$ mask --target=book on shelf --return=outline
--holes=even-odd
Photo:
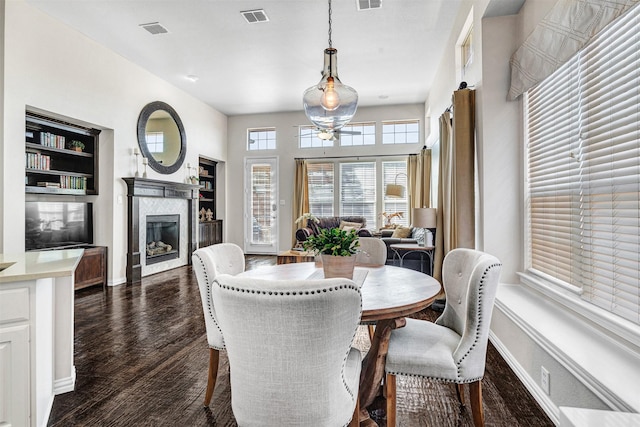
[[[52,182],[37,182],[37,186],[41,187],[52,188],[61,188],[61,184],[60,183]]]
[[[26,155],[26,167],[32,169],[46,170],[50,170],[50,156],[37,153],[32,153],[28,152]]]
[[[87,178],[85,177],[70,176],[66,175],[60,175],[60,188],[67,189],[72,189],[85,190],[87,187]]]

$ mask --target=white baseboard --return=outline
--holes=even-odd
[[[559,408],[555,405],[551,399],[538,385],[512,355],[499,339],[493,332],[490,332],[489,339],[496,349],[536,401],[555,425],[559,426]]]
[[[75,364],[72,368],[72,374],[70,377],[62,378],[54,380],[53,389],[54,395],[57,395],[76,390],[75,389],[76,371]]]

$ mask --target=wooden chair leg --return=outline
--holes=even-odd
[[[359,427],[360,423],[359,415],[360,413],[359,396],[357,396],[356,399],[356,404],[353,415],[348,427]]]
[[[387,374],[385,384],[386,382],[386,414],[387,420],[386,427],[396,427],[396,376],[391,374]]]
[[[464,387],[463,389],[464,384],[455,384],[456,389],[456,393],[459,401],[463,406],[464,404]]]
[[[371,342],[373,341],[373,337],[375,332],[375,328],[374,325],[368,325],[368,329],[370,341]]]
[[[209,357],[209,361],[208,376],[207,386],[205,395],[204,406],[209,406],[212,397],[216,382],[219,362],[219,350],[210,347]]]
[[[469,384],[470,392],[471,408],[475,427],[484,427],[484,418],[482,398],[482,393],[481,380],[477,381]]]

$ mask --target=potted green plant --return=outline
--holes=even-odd
[[[77,140],[71,140],[69,144],[71,149],[78,152],[82,152],[84,150],[85,146],[86,145],[82,142]]]
[[[324,278],[337,277],[344,277],[352,279],[359,242],[358,236],[355,230],[344,230],[337,228],[323,229],[316,235],[310,236],[303,244],[304,248],[321,256],[324,273]]]

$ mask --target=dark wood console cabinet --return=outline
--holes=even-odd
[[[74,289],[80,289],[99,284],[105,287],[107,283],[107,247],[103,246],[89,246],[84,248],[84,253],[75,271],[75,285]]]
[[[222,241],[222,220],[211,220],[213,221],[201,222],[199,224],[199,235],[198,244],[200,248],[223,242]]]

